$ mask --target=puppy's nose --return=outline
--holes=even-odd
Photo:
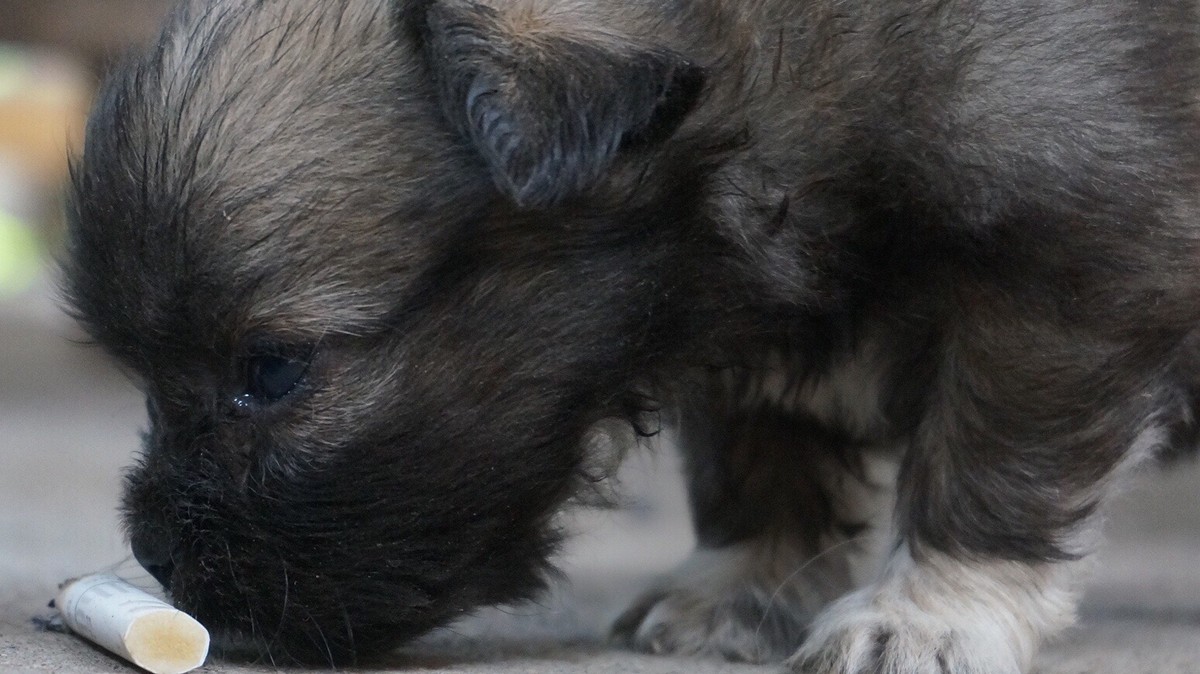
[[[170,544],[162,537],[149,534],[136,534],[131,537],[131,546],[133,554],[138,563],[160,583],[165,591],[170,591],[171,579],[174,567]]]

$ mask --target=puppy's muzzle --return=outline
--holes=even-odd
[[[160,583],[165,591],[169,592],[175,565],[171,542],[166,536],[157,534],[153,532],[139,532],[132,535],[130,541],[133,554],[138,563]]]

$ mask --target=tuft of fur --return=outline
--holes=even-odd
[[[485,604],[528,598],[540,588],[558,537],[552,518],[593,477],[596,424],[678,418],[704,559],[737,560],[684,571],[620,627],[641,648],[659,627],[687,652],[778,655],[801,645],[809,617],[819,615],[799,661],[849,673],[872,642],[885,671],[938,671],[931,644],[959,607],[1013,606],[1011,620],[1040,609],[955,580],[1002,568],[1006,579],[1049,578],[1088,550],[1079,543],[1119,472],[1142,455],[1195,445],[1196,328],[1200,313],[1198,19],[1191,1],[951,0],[595,0],[184,0],[153,47],[126,60],[102,89],[75,172],[64,292],[80,321],[144,385],[149,419],[142,458],[128,473],[124,516],[136,556],[232,650],[246,645],[269,660],[356,662]],[[830,541],[854,538],[862,525],[839,485],[863,476],[862,455],[885,447],[899,459],[892,569],[825,613],[818,610],[842,585],[788,585],[783,567],[820,554],[830,570],[844,566]],[[1019,669],[1053,622],[1006,640],[976,619],[953,646]],[[870,639],[921,612],[932,631]],[[895,599],[919,582],[933,609]],[[758,601],[781,590],[783,609]],[[768,629],[748,631],[757,610]]]

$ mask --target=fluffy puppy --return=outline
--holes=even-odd
[[[552,517],[591,476],[590,428],[613,418],[653,431],[655,416],[679,423],[701,549],[618,621],[616,635],[637,649],[788,661],[796,672],[1023,672],[1041,640],[1071,620],[1076,570],[1094,542],[1098,511],[1121,472],[1160,449],[1190,444],[1197,379],[1192,332],[1200,315],[1200,227],[1197,223],[1197,16],[1191,0],[753,0],[185,0],[154,47],[126,62],[103,88],[76,171],[66,290],[83,325],[143,383],[150,413],[143,457],[128,475],[125,519],[136,558],[227,647],[250,644],[265,657],[345,663],[380,652],[481,605],[525,598],[539,589],[557,539]],[[865,451],[898,457],[893,537],[882,572],[856,586],[846,552],[861,533]]]

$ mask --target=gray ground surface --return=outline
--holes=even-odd
[[[45,604],[62,578],[114,566],[139,583],[146,580],[128,561],[115,516],[121,466],[129,460],[144,410],[138,397],[91,349],[70,342],[76,335],[41,292],[15,300],[0,300],[0,672],[132,672],[120,662],[70,636],[36,631],[30,618],[48,613]],[[775,671],[769,667],[738,667],[717,662],[639,656],[604,646],[604,627],[649,578],[678,561],[690,544],[673,458],[663,456],[630,465],[625,477],[629,507],[619,512],[581,513],[573,521],[579,532],[562,559],[569,579],[537,605],[487,611],[404,652],[376,669],[421,672],[497,672],[504,674],[552,672],[643,673],[647,674]],[[1037,670],[1057,674],[1200,673],[1200,470],[1191,465],[1170,475],[1143,478],[1111,513],[1110,538],[1084,604],[1082,624],[1041,655]],[[211,661],[202,671],[235,673],[267,670]]]

